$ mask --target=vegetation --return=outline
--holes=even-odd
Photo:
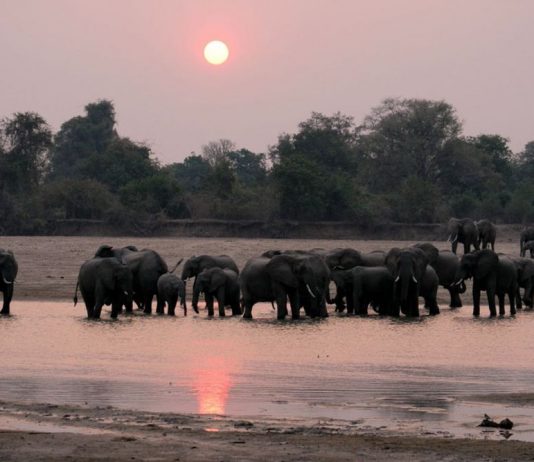
[[[413,222],[444,222],[451,216],[485,217],[497,222],[524,223],[534,220],[534,141],[527,144],[522,152],[513,154],[506,139],[496,134],[484,134],[474,137],[462,136],[462,125],[454,108],[446,102],[415,99],[386,99],[378,106],[358,126],[352,117],[338,113],[331,116],[315,113],[299,125],[296,133],[281,135],[266,154],[237,148],[232,141],[224,139],[210,142],[178,163],[161,166],[148,146],[120,136],[117,131],[115,110],[112,102],[104,100],[88,104],[83,115],[67,120],[56,134],[38,113],[17,113],[0,121],[0,233],[45,233],[54,221],[64,219],[104,220],[125,230],[142,228],[143,224],[185,218],[276,220],[355,221],[369,223],[380,221]]]

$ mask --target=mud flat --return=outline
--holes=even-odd
[[[455,461],[486,461],[490,460],[523,461],[534,460],[534,444],[514,441],[488,441],[450,438],[445,436],[422,437],[410,435],[390,435],[377,429],[359,429],[357,422],[342,426],[332,421],[302,422],[295,420],[238,420],[220,416],[189,416],[170,414],[123,411],[112,408],[98,408],[12,403],[0,402],[0,459],[7,461],[20,461],[35,460],[42,461],[73,460],[82,461],[105,460],[122,461],[143,460],[196,461],[246,461],[255,460],[328,461],[381,460],[414,461],[440,460]]]

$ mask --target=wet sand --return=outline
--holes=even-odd
[[[334,426],[328,421],[319,421],[312,425],[306,425],[296,420],[237,420],[221,416],[193,416],[126,411],[109,408],[92,408],[0,402],[0,460],[19,461],[36,460],[41,461],[72,460],[83,461],[103,460],[124,461],[139,460],[200,461],[360,461],[419,461],[436,460],[459,461],[523,461],[534,460],[534,444],[514,441],[491,441],[382,434],[378,431],[359,431],[357,424],[341,428]]]
[[[252,460],[396,460],[401,461],[446,460],[450,461],[497,460],[534,460],[534,443],[453,438],[449,435],[388,432],[379,428],[362,428],[357,422],[307,421],[262,418],[243,421],[229,417],[154,413],[106,408],[11,402],[2,402],[0,406],[0,460],[12,461],[41,460]],[[103,243],[119,246],[132,244],[142,248],[147,247],[159,251],[170,266],[183,257],[204,253],[231,255],[241,268],[247,259],[269,249],[291,249],[351,247],[364,251],[381,250],[408,245],[412,242],[386,241],[360,241],[213,239],[167,238],[146,239],[85,237],[1,237],[0,246],[14,251],[20,268],[12,310],[17,313],[17,300],[71,300],[79,267]],[[533,407],[534,397],[529,393],[516,393],[508,395],[472,396],[473,400]],[[518,254],[518,244],[514,242],[498,242],[497,252]],[[446,310],[447,294],[440,288],[440,302]],[[437,242],[437,248],[448,249],[447,242]]]

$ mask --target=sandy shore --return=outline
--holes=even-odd
[[[381,434],[376,431],[360,430],[356,421],[345,428],[329,421],[305,422],[289,420],[237,420],[220,416],[190,416],[127,411],[110,408],[95,408],[0,402],[0,461],[47,461],[66,460],[89,461],[99,460],[128,461],[134,460],[169,461],[359,461],[422,461],[435,460],[458,461],[521,461],[534,460],[534,444],[514,441],[492,441]]]

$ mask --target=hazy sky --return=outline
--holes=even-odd
[[[147,141],[163,163],[179,161],[211,140],[228,137],[239,146],[263,153],[282,132],[291,132],[315,110],[329,115],[337,111],[354,116],[357,123],[387,96],[443,99],[454,105],[465,125],[465,134],[497,133],[510,138],[514,150],[519,152],[527,141],[534,140],[534,0],[160,0],[0,0],[0,118],[17,111],[37,111],[57,130],[63,121],[83,113],[83,106],[102,97],[115,101],[119,133],[138,141]],[[214,37],[227,42],[231,57],[223,66],[214,67],[203,61],[203,45]]]

